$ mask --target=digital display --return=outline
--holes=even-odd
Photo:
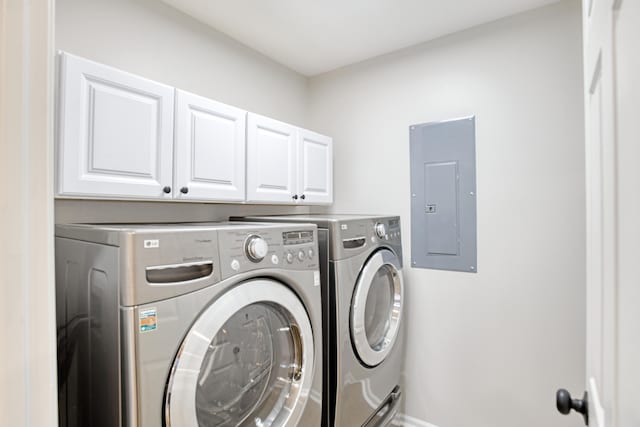
[[[313,231],[292,231],[288,232],[283,232],[283,245],[295,245],[299,244],[310,243],[314,241],[313,236]]]
[[[389,228],[398,228],[399,226],[399,221],[398,219],[394,219],[389,221]]]

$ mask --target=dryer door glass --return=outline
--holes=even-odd
[[[199,317],[189,331],[176,356],[167,387],[165,414],[168,426],[275,426],[296,424],[305,406],[312,382],[314,353],[312,329],[306,310],[295,294],[284,285],[271,280],[260,279],[239,284],[210,304]]]
[[[382,349],[385,339],[388,335],[392,317],[395,292],[395,271],[388,265],[384,263],[376,272],[371,282],[371,285],[367,296],[365,308],[365,331],[368,342],[372,349],[378,351]]]
[[[403,282],[400,262],[394,253],[387,249],[381,249],[373,254],[365,264],[357,281],[351,307],[351,336],[353,345],[358,356],[363,363],[368,366],[375,366],[382,362],[391,350],[398,335],[403,303]]]

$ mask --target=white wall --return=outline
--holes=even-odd
[[[157,0],[56,0],[56,49],[63,50],[232,105],[304,127],[308,98],[306,78],[219,33]],[[133,221],[176,221],[221,220],[231,215],[286,212],[292,208],[184,203],[94,202],[70,200],[56,200],[56,223],[77,222]],[[295,211],[306,211],[304,207]]]
[[[56,48],[110,65],[251,111],[303,126],[305,122],[307,101],[306,79],[298,74],[172,8],[157,0],[56,0]]]
[[[25,427],[57,427],[57,401],[54,282],[53,265],[53,195],[52,188],[53,166],[53,48],[51,40],[53,28],[53,0],[33,0],[29,1],[0,1],[0,182],[5,183],[5,195],[0,202],[0,368],[0,426]]]
[[[333,211],[400,214],[402,218],[407,286],[407,327],[405,413],[441,427],[581,426],[580,416],[564,417],[555,412],[555,389],[565,387],[577,394],[584,390],[585,304],[585,214],[580,6],[572,0],[495,22],[425,44],[314,78],[310,82],[310,126],[334,137],[336,200]],[[478,274],[410,269],[409,125],[476,114],[477,132]]]

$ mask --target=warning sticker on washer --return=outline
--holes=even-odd
[[[139,315],[139,322],[140,332],[145,332],[152,331],[157,329],[157,312],[155,307],[146,309],[140,310]]]
[[[314,286],[319,286],[320,284],[320,275],[319,271],[314,271]]]

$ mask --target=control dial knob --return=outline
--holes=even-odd
[[[386,228],[384,224],[382,223],[376,223],[375,228],[376,235],[380,238],[384,238],[386,234]]]
[[[266,241],[260,236],[252,235],[246,241],[245,246],[245,250],[247,257],[251,260],[255,262],[259,262],[267,255],[268,251],[268,245]]]

